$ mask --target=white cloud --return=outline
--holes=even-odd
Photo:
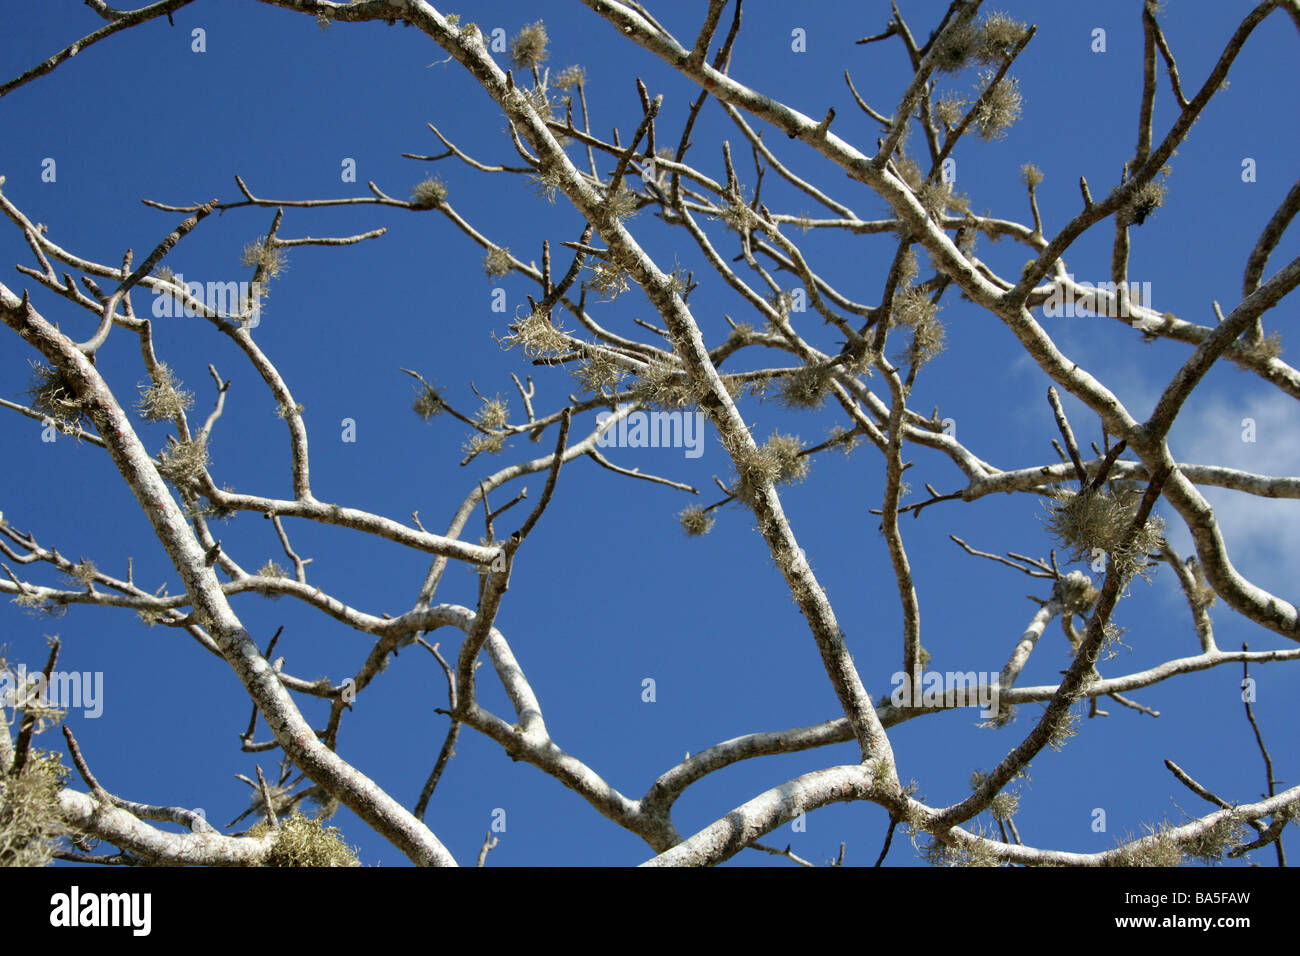
[[[1175,459],[1180,462],[1226,466],[1269,476],[1294,476],[1300,474],[1300,405],[1283,393],[1258,392],[1252,397],[1184,409],[1171,434],[1170,445]],[[1300,575],[1300,501],[1292,499],[1269,499],[1225,489],[1197,486],[1213,507],[1231,560],[1244,576],[1284,597],[1294,594],[1294,583]],[[1192,552],[1191,537],[1175,513],[1170,515],[1170,540],[1180,555]],[[1251,421],[1254,427],[1254,442],[1247,440]]]

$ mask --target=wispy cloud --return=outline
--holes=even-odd
[[[1173,428],[1170,443],[1176,461],[1220,465],[1272,476],[1300,475],[1300,405],[1280,392],[1259,392],[1252,396],[1187,409]],[[1300,575],[1300,500],[1269,499],[1223,489],[1203,487],[1199,490],[1212,505],[1233,564],[1251,580],[1284,596],[1294,597],[1294,583]],[[1170,539],[1180,554],[1191,553],[1191,537],[1175,514],[1170,517]]]

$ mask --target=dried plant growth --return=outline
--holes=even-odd
[[[181,384],[167,364],[159,363],[152,383],[148,386],[141,386],[141,398],[137,404],[142,418],[149,422],[169,421],[193,407],[194,393],[181,388]]]
[[[760,839],[830,804],[847,803],[865,824],[843,835],[853,862],[916,851],[941,866],[1157,866],[1283,853],[1283,830],[1300,815],[1300,786],[1281,786],[1249,700],[1246,723],[1265,762],[1268,794],[1237,778],[1203,784],[1177,766],[1170,781],[1209,805],[1081,851],[1016,826],[1021,809],[1049,797],[1022,783],[1033,760],[1065,761],[1100,726],[1137,738],[1158,718],[1145,689],[1234,663],[1281,671],[1300,662],[1300,610],[1240,568],[1205,489],[1220,488],[1263,506],[1300,498],[1300,478],[1179,459],[1191,439],[1170,437],[1192,399],[1221,388],[1220,359],[1259,392],[1300,400],[1300,371],[1281,360],[1300,259],[1275,255],[1300,209],[1300,186],[1261,214],[1254,249],[1213,251],[1246,264],[1239,298],[1219,306],[1191,270],[1176,294],[1205,316],[1185,321],[1132,293],[1141,246],[1186,199],[1177,154],[1258,31],[1296,32],[1295,0],[1264,0],[1182,74],[1162,22],[1195,15],[1138,3],[1123,25],[1135,42],[1105,61],[1138,84],[1127,100],[1105,103],[1106,148],[1124,150],[1104,183],[1080,178],[1103,134],[1083,127],[1066,155],[1023,155],[1022,116],[1058,108],[1056,90],[1019,82],[1038,27],[966,0],[927,22],[900,0],[866,49],[895,45],[892,83],[826,91],[826,102],[779,102],[764,74],[732,73],[732,54],[747,38],[739,0],[679,5],[670,23],[698,22],[680,37],[632,0],[584,0],[574,7],[598,41],[537,23],[476,26],[428,3],[261,1],[285,17],[307,15],[342,43],[365,21],[401,22],[430,51],[432,83],[472,82],[474,100],[427,99],[437,142],[435,154],[405,153],[424,168],[388,192],[370,170],[318,195],[260,195],[251,176],[209,203],[146,200],[161,238],[152,250],[92,261],[69,213],[57,241],[23,210],[37,205],[26,185],[0,193],[0,209],[23,251],[22,289],[0,283],[0,318],[11,335],[4,360],[32,380],[0,404],[33,444],[6,442],[6,462],[33,475],[3,492],[0,593],[21,610],[55,615],[77,604],[195,642],[248,697],[249,810],[220,831],[196,812],[108,794],[65,724],[76,780],[32,739],[64,717],[48,700],[26,692],[0,710],[0,866],[64,860],[161,865],[355,866],[358,855],[324,819],[341,805],[416,865],[467,863],[447,841],[464,828],[439,801],[439,780],[460,770],[457,739],[474,735],[567,789],[575,805],[638,837],[650,865],[713,865],[735,857],[808,862]],[[769,660],[782,680],[814,671],[820,708],[795,727],[755,726],[712,741],[673,740],[674,762],[641,766],[643,793],[545,720],[547,690],[568,679],[566,704],[603,732],[613,710],[586,712],[598,655],[620,628],[590,613],[605,584],[582,579],[556,549],[630,580],[648,545],[628,521],[648,510],[661,516],[664,579],[718,587],[717,606],[673,622],[700,628],[697,666]],[[286,287],[319,268],[324,290],[301,313],[251,322],[249,291],[218,305],[177,284],[220,221],[260,238],[220,262],[258,288],[296,259]],[[971,673],[983,712],[962,727],[1000,755],[953,804],[925,790],[926,761],[893,752],[899,723],[946,735],[968,690],[931,677]],[[140,509],[128,525],[174,573],[173,592],[137,581],[138,541],[90,559],[43,524],[84,500]],[[427,777],[419,794],[383,790],[369,744],[339,736],[360,695]],[[971,585],[916,543],[977,513],[1025,543],[1002,556],[980,541],[937,535],[950,557],[1010,583]],[[399,306],[422,324],[406,368],[363,368],[356,356],[397,339],[377,300],[389,284],[413,291]],[[743,761],[769,782],[727,804],[691,794],[709,822],[682,832],[676,803],[690,787]],[[1164,362],[1140,405],[1096,357],[1128,348]],[[1142,635],[1128,612],[1153,594],[1154,582],[1179,587],[1183,619]],[[73,452],[116,470],[128,494],[99,499],[66,471]],[[759,558],[769,576],[729,594],[698,561]],[[87,45],[180,10],[174,1],[125,12],[88,2],[109,23]],[[383,597],[338,584],[372,556],[398,552]],[[623,45],[640,77],[569,64],[595,43]],[[90,69],[74,48],[0,84],[0,98],[50,73]],[[787,616],[734,627],[730,606],[775,591]],[[1037,391],[978,421],[993,384],[1028,375]],[[321,633],[265,636],[265,614],[319,614]],[[388,697],[384,677],[419,667],[420,701]],[[1258,647],[1222,650],[1214,630],[1229,614]],[[391,257],[351,287],[331,284],[376,249]],[[352,387],[386,406],[366,419],[334,401]],[[355,642],[320,665],[314,640],[341,629]],[[391,479],[413,497],[389,515],[373,493]],[[483,367],[443,343],[453,332],[483,346]],[[329,389],[292,391],[307,364],[331,376]],[[821,35],[818,56],[861,56],[842,36]],[[1013,157],[997,176],[960,173],[990,154]],[[154,295],[184,301],[184,322],[160,317]],[[672,603],[638,579],[619,598]],[[232,450],[247,440],[257,477],[240,474]],[[591,474],[617,488],[601,497],[572,487]],[[393,249],[398,222],[421,238],[415,251]],[[245,363],[231,379],[185,362]],[[350,454],[366,474],[342,484],[337,463]],[[76,447],[43,455],[55,432],[77,435]],[[995,215],[994,179],[1020,198]],[[1083,317],[1049,318],[1048,304],[1066,299]],[[273,783],[253,764],[270,753],[282,764]],[[780,756],[816,757],[793,779]],[[347,558],[306,553],[327,537]],[[1130,667],[1129,643],[1158,657]],[[265,426],[279,446],[235,430]],[[884,847],[862,845],[876,820]],[[816,554],[817,533],[843,550]]]

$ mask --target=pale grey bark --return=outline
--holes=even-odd
[[[1263,273],[1298,206],[1293,188],[1249,254],[1241,302],[1212,327],[1157,312],[1130,296],[1130,202],[1153,180],[1223,83],[1251,33],[1278,9],[1300,24],[1296,0],[1266,0],[1246,14],[1197,90],[1189,95],[1155,11],[1145,7],[1136,148],[1125,178],[1098,201],[1081,180],[1082,211],[1049,236],[1028,176],[1030,223],[933,207],[939,168],[1034,34],[1031,27],[1000,57],[994,78],[957,124],[936,120],[930,81],[948,40],[974,20],[981,3],[956,0],[934,42],[921,47],[898,12],[875,42],[898,36],[913,67],[890,117],[871,108],[848,79],[855,101],[881,130],[875,151],[840,137],[833,115],[807,116],[728,73],[739,15],[721,43],[727,3],[711,0],[696,38],[681,43],[639,3],[581,0],[613,42],[637,44],[719,103],[758,163],[828,211],[826,219],[749,202],[728,142],[720,171],[655,153],[660,101],[641,86],[642,109],[620,143],[594,134],[580,82],[581,124],[545,109],[548,79],[535,67],[507,71],[475,32],[424,0],[264,0],[270,5],[336,22],[403,19],[472,76],[505,115],[520,166],[479,161],[430,124],[447,151],[443,156],[487,175],[535,175],[588,223],[563,278],[552,272],[549,241],[541,265],[508,252],[444,197],[421,203],[393,198],[372,182],[367,197],[267,200],[238,178],[242,203],[154,208],[188,215],[138,268],[93,263],[52,240],[2,193],[0,208],[25,238],[39,267],[19,267],[47,291],[87,310],[97,321],[81,343],[54,328],[31,301],[0,284],[0,318],[65,378],[97,432],[64,424],[87,439],[86,454],[109,453],[183,582],[184,594],[162,597],[102,571],[87,572],[84,590],[25,582],[6,565],[0,592],[28,603],[128,608],[185,632],[230,666],[273,735],[244,749],[282,751],[315,786],[348,806],[417,864],[456,863],[421,817],[462,725],[551,777],[656,852],[649,865],[715,865],[752,846],[772,829],[833,802],[870,801],[951,852],[999,862],[1088,866],[1147,859],[1162,847],[1191,847],[1241,821],[1274,840],[1300,804],[1300,788],[1211,814],[1095,855],[997,841],[968,827],[1043,748],[1063,737],[1072,704],[1110,698],[1145,715],[1155,711],[1119,695],[1225,663],[1294,663],[1300,649],[1223,651],[1215,643],[1208,593],[1268,632],[1300,642],[1300,615],[1293,604],[1244,577],[1233,564],[1202,486],[1268,498],[1300,498],[1300,476],[1255,474],[1210,463],[1176,463],[1166,437],[1187,401],[1215,363],[1226,358],[1293,398],[1300,398],[1300,373],[1263,346],[1262,319],[1300,284],[1300,258]],[[818,725],[752,733],[717,743],[660,772],[643,797],[626,796],[550,734],[541,701],[496,620],[508,596],[515,555],[538,524],[563,474],[586,458],[619,475],[694,492],[685,483],[624,468],[598,451],[601,434],[648,401],[631,387],[540,413],[533,388],[515,380],[527,420],[488,425],[444,406],[487,441],[528,434],[547,452],[488,472],[458,497],[445,533],[314,497],[307,428],[289,385],[237,315],[222,315],[149,269],[215,208],[276,208],[267,247],[336,246],[377,239],[384,229],[343,237],[292,239],[279,236],[285,209],[345,205],[434,212],[509,271],[538,285],[537,315],[568,312],[581,331],[553,329],[548,362],[603,362],[636,379],[666,374],[705,412],[736,469],[737,481],[714,507],[742,498],[805,623],[840,712]],[[966,703],[951,688],[923,707],[874,700],[832,606],[783,507],[779,478],[754,466],[762,452],[738,403],[739,386],[783,383],[818,372],[851,437],[863,437],[882,455],[884,490],[878,513],[894,579],[872,598],[897,597],[903,626],[854,636],[893,648],[902,673],[921,680],[923,609],[900,515],[976,501],[995,492],[1042,495],[1072,482],[1136,481],[1172,506],[1194,539],[1195,563],[1163,548],[1187,599],[1198,653],[1130,674],[1104,677],[1095,669],[1113,609],[1128,582],[1112,565],[1100,583],[1047,560],[964,549],[1053,584],[1019,632],[1001,635],[1002,672],[972,690],[996,692],[1000,718],[1017,704],[1046,703],[1044,714],[968,799],[940,808],[917,801],[899,777],[888,728]],[[204,467],[174,496],[92,356],[111,335],[137,335],[148,374],[160,375],[149,326],[131,307],[132,287],[173,295],[233,342],[283,411],[294,494],[283,500],[218,488]],[[1086,457],[1054,389],[1049,395],[1070,459],[1003,470],[908,403],[921,360],[893,364],[884,349],[908,295],[939,301],[950,287],[1003,323],[1045,375],[1084,404],[1116,448]],[[335,752],[334,740],[349,702],[371,684],[397,650],[421,641],[447,675],[450,728],[442,757],[414,814]],[[1191,352],[1145,421],[1060,347],[1033,310],[1062,296]],[[288,519],[304,519],[379,538],[433,557],[412,606],[392,616],[361,610],[312,584]],[[307,680],[256,648],[231,602],[251,592],[292,598],[375,640],[363,664],[347,678]],[[68,789],[59,798],[66,823],[150,863],[248,864],[264,861],[271,839],[162,832],[144,823],[172,812]],[[633,201],[657,209],[716,279],[742,298],[764,325],[708,344],[680,276],[654,257],[614,207],[621,176],[647,183]],[[684,838],[673,822],[673,805],[692,784],[739,761],[852,741],[860,760],[779,782]],[[856,236],[897,234],[897,251],[877,304],[867,304],[831,282],[787,231],[794,225]],[[214,510],[268,515],[293,572],[287,578],[251,573],[212,535],[201,503]],[[641,289],[655,310],[643,340],[609,330],[588,307],[579,274],[596,263]],[[802,164],[812,157],[888,204],[889,218],[867,220],[804,174],[762,131],[784,133]],[[89,5],[110,24],[3,86],[1,95],[54,69],[87,44],[185,5],[177,0],[122,13],[96,0]],[[1114,216],[1109,289],[1082,286],[1064,258],[1079,237]],[[917,446],[937,451],[955,466],[965,483],[905,502],[906,454]],[[1025,687],[1015,682],[1055,621],[1076,657],[1059,684]],[[70,575],[77,567],[32,533],[0,526],[0,552],[15,565],[45,564]],[[784,297],[791,276],[815,314],[844,335],[844,352],[828,355],[805,340]],[[1034,257],[1020,276],[1003,276],[975,254],[975,235],[1013,239]],[[480,570],[477,605],[434,601],[451,560]],[[174,420],[179,441],[204,440],[219,426],[228,384],[210,367],[219,397],[201,427],[179,411]],[[933,168],[918,185],[896,147],[909,123],[919,125]],[[479,657],[486,653],[514,714],[494,714],[479,701]],[[294,694],[331,701],[329,726],[320,732],[303,719]],[[525,475],[546,475],[538,499],[488,500]],[[1178,107],[1162,135],[1154,110],[1163,65]],[[464,635],[452,663],[422,638],[446,626]],[[781,353],[762,368],[731,373],[723,364],[744,350]],[[0,713],[0,773],[14,763],[15,739]],[[622,402],[604,426],[578,422],[577,415]],[[919,284],[912,245],[929,254],[935,273]],[[462,539],[481,509],[487,534],[482,545]],[[1,399],[3,408],[40,420],[41,410]],[[727,222],[724,247],[706,220]],[[615,177],[602,176],[596,156],[617,166]],[[82,272],[84,292],[62,268]]]

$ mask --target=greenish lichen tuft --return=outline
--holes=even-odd
[[[32,867],[48,865],[62,838],[70,833],[61,814],[58,795],[70,774],[57,753],[32,749],[21,771],[0,771],[0,867]]]
[[[411,203],[415,208],[426,209],[434,208],[445,201],[448,194],[446,186],[441,179],[434,177],[427,177],[411,189]]]
[[[586,77],[586,72],[584,68],[578,65],[571,65],[559,73],[554,79],[552,84],[557,90],[566,91],[585,83]]]
[[[1124,584],[1135,575],[1147,576],[1147,554],[1161,550],[1164,543],[1164,520],[1156,515],[1150,516],[1129,542],[1125,540],[1129,527],[1137,513],[1144,491],[1135,482],[1114,482],[1110,488],[1087,489],[1079,493],[1058,487],[1046,501],[1048,511],[1043,520],[1049,533],[1071,551],[1071,561],[1091,560],[1094,550],[1104,552]]]
[[[502,428],[506,426],[509,418],[507,401],[498,394],[492,399],[483,398],[481,407],[475,415],[475,420],[478,425],[489,430]]]
[[[287,258],[282,248],[273,241],[268,241],[267,237],[261,237],[245,245],[241,258],[242,263],[246,266],[263,270],[264,274],[267,278],[274,278],[287,269]]]
[[[32,408],[63,428],[88,428],[93,424],[88,407],[77,395],[70,381],[57,369],[34,360],[31,364],[33,372],[32,382],[27,392]]]
[[[976,128],[981,137],[987,141],[1002,139],[1008,130],[1020,117],[1024,100],[1019,90],[1019,80],[1005,75],[989,92],[976,109],[973,119]],[[980,90],[987,89],[995,76],[995,71],[987,70],[980,73]]]
[[[413,404],[413,411],[426,422],[444,411],[446,407],[438,391],[433,386],[423,385]]]
[[[273,831],[265,820],[248,830],[248,836],[261,837],[274,832],[275,838],[272,849],[262,863],[269,867],[346,867],[361,866],[355,851],[344,843],[338,828],[323,825],[320,821],[309,819],[299,812],[295,812],[292,816],[279,822],[279,828]]]
[[[797,436],[774,432],[765,444],[754,449],[741,449],[733,453],[738,475],[729,490],[738,500],[752,506],[759,489],[766,484],[791,484],[803,481],[809,470],[809,460],[803,453],[803,443]]]
[[[207,466],[209,460],[206,440],[200,437],[190,440],[176,443],[162,450],[158,455],[157,468],[161,476],[180,490],[191,490],[199,476]]]
[[[511,61],[515,66],[530,68],[538,66],[548,58],[548,36],[543,21],[539,20],[522,28],[511,41],[510,50]]]
[[[696,505],[691,505],[679,512],[677,517],[685,533],[691,537],[702,536],[710,532],[714,524],[714,519],[703,507]]]
[[[483,262],[483,268],[486,275],[490,278],[498,278],[506,276],[512,271],[513,261],[508,248],[500,247],[492,247],[485,256]]]
[[[148,386],[140,385],[141,397],[138,403],[138,408],[142,418],[147,421],[154,422],[172,420],[193,406],[194,394],[181,388],[181,383],[165,363],[158,363],[153,381]]]
[[[565,330],[554,325],[549,314],[541,310],[537,310],[520,320],[510,325],[510,333],[499,340],[501,345],[506,348],[520,348],[526,358],[553,358],[570,351],[572,347]]]

